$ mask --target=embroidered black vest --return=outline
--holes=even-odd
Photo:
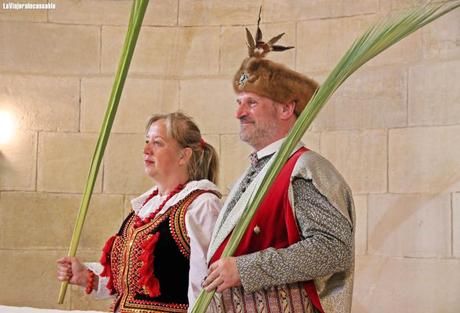
[[[107,264],[110,264],[109,273],[110,280],[107,286],[117,296],[112,306],[114,312],[117,308],[121,312],[149,313],[154,312],[169,312],[186,313],[188,306],[188,297],[190,245],[185,226],[185,214],[188,207],[200,194],[211,191],[195,190],[182,200],[171,207],[163,214],[155,218],[151,222],[140,227],[134,229],[134,212],[128,215],[117,234],[108,241],[106,247],[111,246],[110,252],[106,257]]]

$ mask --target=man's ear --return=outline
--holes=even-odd
[[[190,159],[192,155],[193,152],[191,148],[190,147],[186,147],[181,150],[179,154],[179,165],[186,165]]]
[[[295,115],[295,111],[296,103],[295,101],[292,101],[288,103],[280,103],[278,104],[279,110],[279,115],[282,120],[286,120],[291,118],[291,117]]]

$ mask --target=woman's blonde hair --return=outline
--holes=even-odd
[[[170,137],[176,140],[182,148],[189,148],[193,151],[187,168],[189,179],[194,180],[207,179],[217,184],[218,170],[218,158],[217,153],[213,146],[203,140],[200,130],[192,119],[192,118],[181,112],[173,112],[175,113],[161,114],[154,114],[149,120],[146,126],[146,131],[148,131],[151,125],[157,121],[162,120],[165,122],[167,133]]]

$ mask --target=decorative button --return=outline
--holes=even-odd
[[[257,225],[256,225],[253,230],[253,231],[256,235],[260,234],[261,230],[259,226]]]

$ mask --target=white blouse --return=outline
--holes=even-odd
[[[185,217],[185,222],[188,235],[190,239],[190,265],[188,295],[189,306],[190,311],[201,289],[201,284],[204,278],[207,274],[207,269],[206,256],[214,226],[222,204],[219,198],[214,193],[203,193],[194,200],[187,209]],[[167,195],[162,196],[158,195],[151,199],[143,206],[144,201],[149,197],[156,187],[154,187],[131,201],[132,207],[136,214],[142,218],[147,217],[151,212],[155,211],[166,198]],[[178,193],[169,199],[158,214],[162,214],[193,191],[197,189],[215,191],[219,192],[217,186],[207,180],[202,180],[198,181],[191,181]],[[110,297],[109,291],[106,287],[109,278],[99,276],[98,290],[93,293],[96,298],[105,298]],[[86,263],[87,267],[98,275],[102,272],[103,268],[100,263]]]

